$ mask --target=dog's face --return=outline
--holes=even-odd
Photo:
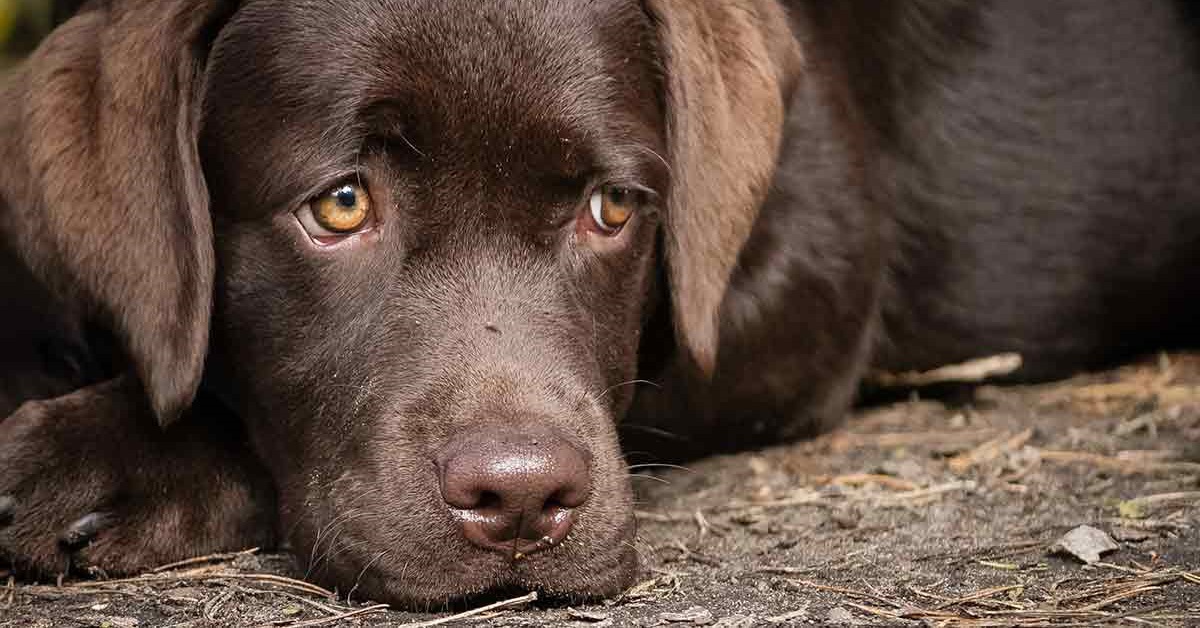
[[[638,1],[477,2],[466,12],[439,0],[323,3],[263,0],[246,5],[223,29],[212,51],[204,97],[200,150],[212,201],[217,263],[213,348],[214,380],[243,416],[281,491],[283,526],[314,577],[384,599],[436,602],[511,585],[576,596],[616,592],[634,576],[632,503],[613,421],[628,404],[649,283],[654,255],[658,200],[666,193],[665,132],[655,29]]]
[[[12,206],[26,209],[10,224],[23,259],[53,285],[75,296],[113,336],[160,422],[168,423],[186,412],[202,382],[239,414],[279,490],[283,532],[313,576],[346,591],[397,603],[438,604],[512,586],[578,598],[608,594],[631,582],[636,569],[631,498],[614,426],[631,402],[643,331],[658,276],[667,276],[679,369],[712,373],[721,299],[773,172],[787,92],[799,66],[798,49],[776,0],[721,2],[674,0],[349,0],[111,0],[92,3],[48,38],[14,82],[26,107],[2,110],[18,132],[8,138],[0,184]]]

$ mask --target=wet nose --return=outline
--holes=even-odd
[[[563,541],[574,523],[576,509],[585,503],[590,492],[590,475],[588,462],[582,452],[562,437],[550,433],[495,431],[484,431],[456,440],[440,458],[441,488],[443,498],[460,524],[464,537],[481,548],[509,554],[516,559],[553,547]]]

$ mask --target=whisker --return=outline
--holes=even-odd
[[[633,149],[648,153],[654,157],[664,165],[670,174],[672,170],[670,163],[659,153],[650,147],[640,144],[632,143],[625,146]]]
[[[334,527],[338,525],[342,519],[349,515],[349,511],[346,513],[340,514],[336,516],[328,523],[319,527],[310,554],[308,568],[305,575],[305,579],[309,578],[316,567],[322,559],[317,554],[326,535],[330,533]]]
[[[670,486],[671,482],[663,478],[651,475],[643,474],[627,474],[627,477],[634,479],[642,479],[651,480],[659,482]]]
[[[694,470],[688,467],[663,463],[644,463],[627,466],[627,471],[631,471],[645,469],[668,469],[684,471],[690,473],[694,472]]]
[[[642,551],[636,544],[631,542],[627,540],[622,540],[621,544],[626,546],[633,550],[638,556],[640,564],[647,564],[648,562],[646,556]]]
[[[685,436],[660,428],[651,426],[629,423],[621,423],[616,427],[620,430],[638,431],[658,436],[679,442],[684,442],[692,440]]]
[[[378,561],[391,552],[390,548],[381,552],[373,559],[366,564],[360,572],[356,579],[355,583],[347,594],[347,603],[352,602],[352,596],[357,591],[366,572]]]
[[[631,380],[611,386],[604,390],[598,398],[597,396],[597,401],[604,398],[608,394],[614,390],[627,386],[640,384],[647,385],[660,389],[663,387],[660,384],[647,380],[636,379],[638,380]]]
[[[317,564],[310,564],[310,571],[314,569],[316,565],[321,563],[328,564],[333,562],[333,559],[345,552],[347,547],[338,550],[338,541],[345,530],[347,524],[353,521],[366,516],[366,513],[352,509],[347,511],[348,514],[341,516],[337,529],[329,538],[325,552],[317,559]]]
[[[326,558],[329,564],[335,563],[338,558],[366,545],[370,545],[376,542],[374,539],[363,539],[358,541],[342,545],[342,546],[337,549],[339,550]]]

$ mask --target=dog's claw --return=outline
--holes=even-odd
[[[16,500],[9,496],[0,496],[0,527],[4,527],[10,525],[14,520],[16,509]]]
[[[91,513],[72,523],[60,538],[61,545],[69,551],[75,551],[83,548],[93,541],[111,522],[111,517],[106,513]]]

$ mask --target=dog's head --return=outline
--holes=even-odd
[[[573,597],[610,594],[629,584],[636,573],[632,503],[614,426],[629,404],[658,264],[668,268],[679,347],[702,374],[714,363],[719,300],[772,172],[783,114],[783,93],[797,58],[785,19],[773,2],[483,0],[460,5],[440,0],[95,2],[45,44],[23,78],[31,96],[24,126],[33,214],[21,219],[26,259],[87,297],[121,341],[160,418],[167,423],[187,407],[202,380],[240,414],[280,490],[282,528],[313,577],[381,600],[437,604],[497,588],[528,587]]]

